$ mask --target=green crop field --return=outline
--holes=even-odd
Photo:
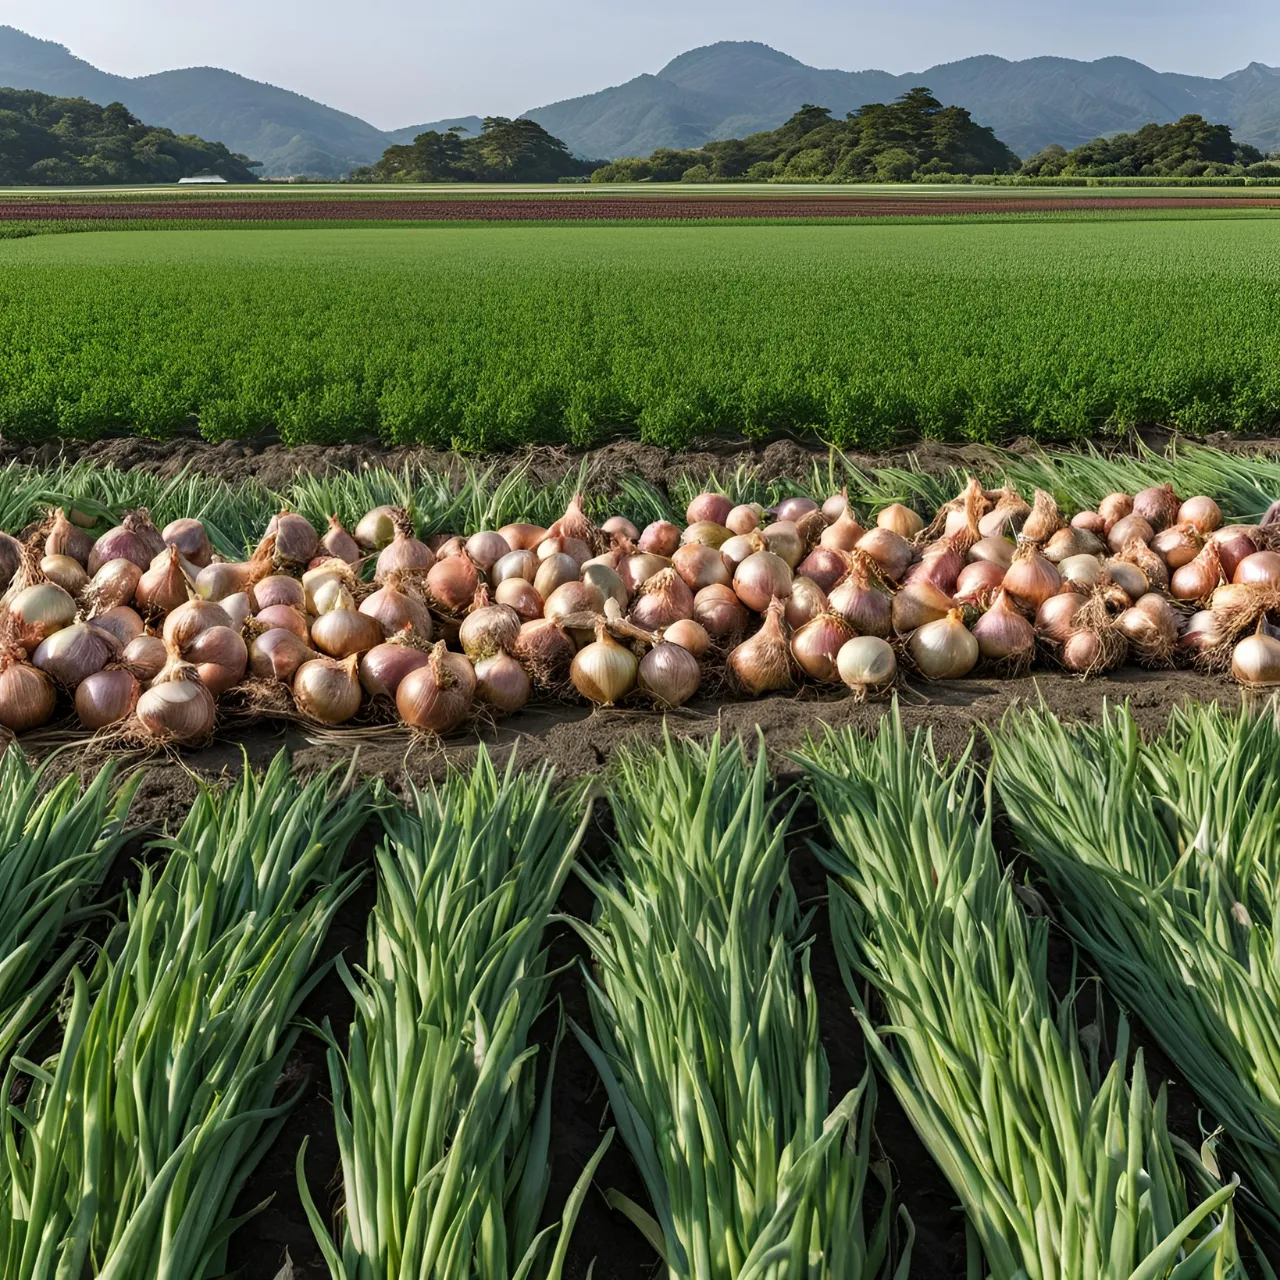
[[[620,433],[677,446],[707,432],[811,432],[839,446],[876,446],[903,430],[937,439],[1092,438],[1152,422],[1193,430],[1267,428],[1280,420],[1280,236],[1275,213],[1242,216],[874,226],[558,227],[103,232],[0,241],[0,432],[10,439],[84,437],[120,429],[165,435],[195,420],[211,439],[275,429],[287,442],[344,440],[363,435],[479,450],[533,440],[589,444]]]

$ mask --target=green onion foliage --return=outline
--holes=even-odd
[[[16,744],[0,755],[0,919],[0,1062],[7,1058],[33,1016],[62,983],[82,948],[74,942],[56,955],[59,936],[90,914],[89,902],[126,839],[125,820],[141,774],[117,788],[114,765],[104,766],[85,789],[72,773],[53,784],[47,764],[34,769]]]
[[[473,770],[452,773],[442,786],[414,794],[410,807],[387,810],[388,840],[378,849],[378,901],[369,923],[367,963],[357,976],[339,967],[357,1002],[346,1055],[326,1028],[345,1195],[341,1239],[335,1244],[309,1192],[304,1173],[305,1148],[298,1160],[299,1187],[332,1276],[346,1280],[394,1280],[401,1277],[554,1280],[561,1272],[574,1219],[607,1138],[571,1196],[560,1228],[538,1229],[547,1190],[554,1052],[540,1096],[535,1086],[537,1047],[530,1030],[548,1000],[547,923],[576,855],[586,818],[574,829],[574,807],[553,797],[550,774],[498,773],[482,747]]]
[[[1065,924],[1094,960],[1108,985],[1138,1014],[1226,1133],[1229,1162],[1242,1176],[1245,1211],[1280,1240],[1280,933],[1280,728],[1274,715],[1228,714],[1214,704],[1175,710],[1165,735],[1145,744],[1129,710],[1109,708],[1098,726],[1064,726],[1044,710],[1008,714],[994,740],[993,779],[1018,841],[1034,856],[1066,910]]]
[[[331,919],[354,882],[339,871],[345,850],[368,813],[367,798],[332,773],[300,786],[282,752],[260,780],[248,770],[226,792],[203,788],[178,834],[156,846],[169,854],[162,871],[143,866],[138,891],[128,895],[126,921],[109,941],[89,979],[75,968],[60,1048],[42,1065],[15,1054],[3,1087],[12,1098],[20,1076],[30,1077],[30,1093],[10,1111],[0,1183],[0,1274],[17,1280],[213,1280],[226,1274],[226,1241],[236,1226],[232,1207],[295,1099],[275,1096],[284,1064],[298,1033],[289,1025],[319,972],[317,962]]]
[[[577,926],[592,952],[593,974],[588,980],[597,1041],[577,1032],[603,1079],[619,1129],[640,1171],[653,1213],[614,1191],[608,1198],[648,1236],[673,1278],[906,1276],[910,1241],[895,1273],[890,1258],[893,1217],[888,1174],[871,1156],[874,1089],[870,1073],[828,1113],[829,1082],[802,916],[789,880],[784,842],[790,814],[768,800],[769,768],[762,748],[752,768],[739,744],[723,748],[718,737],[707,747],[667,740],[664,749],[623,756],[609,787],[616,828],[616,872],[583,875],[598,900],[595,922]],[[875,1211],[863,1206],[869,1175],[880,1183]]]
[[[832,847],[817,848],[833,875],[830,898],[833,938],[859,1018],[877,1062],[967,1211],[970,1233],[970,1275],[982,1274],[972,1245],[975,1236],[993,1280],[1143,1280],[1244,1274],[1237,1258],[1230,1186],[1222,1187],[1191,1210],[1166,1125],[1166,1093],[1150,1097],[1140,1050],[1126,1085],[1127,1027],[1121,1020],[1114,1063],[1102,1071],[1098,1027],[1078,1028],[1074,996],[1056,1002],[1046,977],[1049,920],[1027,916],[999,864],[967,756],[953,767],[938,761],[928,737],[906,736],[896,710],[874,741],[845,730],[812,745],[802,761]],[[868,982],[886,1011],[888,1025],[875,1026],[858,979]]]

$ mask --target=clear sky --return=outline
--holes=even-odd
[[[217,65],[301,92],[388,129],[466,114],[511,114],[622,82],[642,72],[653,72],[684,50],[724,39],[760,40],[815,66],[904,73],[983,52],[1016,58],[1048,54],[1090,59],[1119,53],[1159,69],[1219,77],[1252,61],[1280,65],[1280,4],[1275,0],[1032,0],[894,0],[558,0],[489,0],[444,4],[430,0],[220,0],[214,5],[155,0],[2,0],[0,20],[42,38],[57,41],[104,70],[131,76],[191,65]]]

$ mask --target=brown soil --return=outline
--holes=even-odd
[[[124,220],[223,222],[326,221],[476,221],[480,222],[753,219],[828,219],[914,217],[1217,208],[1267,208],[1280,206],[1280,198],[1155,196],[1147,197],[923,197],[841,195],[758,198],[647,196],[557,196],[536,198],[404,200],[369,198],[157,200],[151,202],[18,200],[0,201],[0,220],[22,221],[75,219],[109,223]]]

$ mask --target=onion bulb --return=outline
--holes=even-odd
[[[601,532],[613,538],[621,538],[632,544],[640,535],[639,529],[626,517],[615,515],[606,519],[601,526]]]
[[[316,619],[311,626],[311,641],[316,649],[329,657],[343,658],[363,652],[382,642],[384,638],[381,625],[376,619],[358,611],[350,593],[344,587],[339,592],[333,608]]]
[[[733,508],[725,519],[724,524],[736,535],[741,535],[749,533],[759,528],[763,517],[763,509],[757,504],[742,504]]]
[[[375,620],[381,628],[383,637],[388,639],[408,625],[412,625],[416,633],[426,642],[432,637],[432,623],[429,611],[424,601],[417,595],[400,589],[397,575],[393,575],[389,581],[361,601],[357,611]]]
[[[733,535],[725,526],[715,522],[701,521],[687,526],[680,536],[680,545],[703,545],[714,549],[718,548]]]
[[[589,562],[582,570],[583,585],[599,590],[602,600],[614,599],[621,608],[625,608],[629,598],[629,593],[620,576],[615,570],[603,564]]]
[[[498,583],[494,596],[497,603],[511,607],[523,623],[542,616],[543,608],[543,600],[532,584],[521,578],[510,578]]]
[[[354,539],[360,548],[368,552],[381,550],[392,540],[396,532],[396,517],[401,509],[393,506],[382,505],[372,509],[360,519],[354,531]]]
[[[707,631],[698,623],[689,619],[681,619],[661,631],[661,639],[667,643],[674,644],[686,649],[696,658],[701,658],[710,647],[711,639]]]
[[[980,656],[978,641],[964,625],[962,611],[955,609],[941,619],[925,624],[912,633],[907,644],[908,651],[917,667],[926,678],[933,680],[962,678],[972,670]]]
[[[400,683],[410,672],[427,663],[430,655],[430,648],[421,648],[398,638],[376,646],[365,653],[360,659],[359,670],[360,681],[366,692],[372,697],[386,697],[394,699]]]
[[[1105,571],[1101,563],[1096,557],[1089,555],[1073,555],[1061,561],[1057,566],[1063,583],[1070,584],[1074,589],[1086,590],[1099,584],[1102,580]]]
[[[165,526],[161,533],[162,540],[168,546],[175,546],[185,560],[195,565],[199,569],[209,564],[214,552],[205,526],[197,519],[183,517],[174,520]]]
[[[900,635],[906,635],[926,624],[946,617],[956,607],[954,599],[929,582],[917,582],[906,585],[896,593],[891,602],[891,615],[893,630]]]
[[[444,612],[457,614],[473,600],[478,583],[478,572],[468,556],[464,553],[439,560],[427,570],[426,587],[429,598]]]
[[[144,682],[152,680],[165,668],[169,656],[164,640],[152,635],[144,634],[137,637],[125,646],[121,660]]]
[[[395,518],[395,533],[391,541],[379,553],[376,564],[375,581],[383,584],[392,575],[412,572],[425,573],[436,563],[436,557],[426,545],[416,537],[412,521],[407,512],[399,509]]]
[[[338,725],[350,720],[359,711],[362,701],[362,689],[358,676],[358,658],[353,654],[341,659],[319,657],[300,664],[293,678],[292,689],[296,704],[304,716],[323,725]]]
[[[139,696],[135,711],[137,720],[148,734],[162,743],[194,743],[204,740],[212,733],[216,712],[213,696],[200,679],[194,667],[178,662],[167,665],[150,688]]]
[[[887,528],[879,527],[868,532],[859,542],[857,548],[875,562],[884,576],[894,582],[901,581],[914,557],[914,549],[900,534]]]
[[[504,604],[492,604],[486,587],[482,585],[477,589],[472,610],[462,622],[459,631],[459,641],[466,655],[476,662],[512,645],[519,633],[521,622],[514,609]]]
[[[276,560],[282,563],[303,566],[308,565],[315,556],[319,545],[319,538],[314,528],[305,517],[288,511],[282,511],[271,519],[266,530],[266,536],[275,536],[274,555]]]
[[[1021,533],[1023,538],[1039,543],[1045,542],[1062,527],[1062,521],[1057,502],[1052,495],[1043,490],[1036,489],[1031,509],[1023,523]]]
[[[1270,551],[1260,551],[1246,556],[1238,562],[1232,575],[1231,582],[1239,584],[1263,584],[1271,586],[1280,586],[1280,554]]]
[[[248,646],[248,671],[255,678],[290,682],[302,663],[320,656],[304,641],[291,631],[275,628],[255,637]]]
[[[93,576],[104,563],[119,558],[129,559],[141,570],[147,569],[155,555],[164,550],[164,543],[144,509],[126,514],[120,525],[105,532],[96,541],[87,559],[87,571]]]
[[[721,494],[712,492],[704,492],[694,497],[688,505],[686,512],[686,523],[691,525],[704,521],[708,521],[723,526],[734,505],[730,499]]]
[[[172,611],[165,620],[162,634],[166,643],[174,643],[183,648],[201,631],[214,626],[230,627],[232,623],[229,615],[220,605],[204,599],[195,598],[189,600]]]
[[[1132,514],[1117,521],[1108,529],[1107,538],[1108,545],[1115,554],[1121,552],[1129,542],[1136,539],[1144,544],[1149,544],[1155,533],[1153,526],[1143,516]]]
[[[251,587],[253,606],[258,610],[278,605],[288,606],[300,610],[305,609],[306,593],[303,584],[297,579],[283,575],[273,574],[265,577]]]
[[[570,671],[570,680],[581,695],[597,705],[612,706],[628,694],[636,683],[639,663],[633,653],[612,638],[602,618],[596,625],[596,640],[578,651],[573,660]]]
[[[690,543],[679,548],[672,557],[672,567],[690,590],[694,592],[713,584],[730,585],[733,574],[732,569],[719,550],[699,543]]]
[[[1106,522],[1108,530],[1117,522],[1133,513],[1134,501],[1133,496],[1122,492],[1114,492],[1104,497],[1098,505],[1098,513]]]
[[[769,551],[754,552],[740,563],[734,576],[732,587],[739,600],[750,609],[763,613],[775,598],[784,600],[789,595],[792,584],[792,570],[783,559]]]
[[[1001,590],[990,608],[974,624],[972,634],[978,645],[980,655],[984,660],[1006,670],[1023,670],[1033,658],[1036,635],[1034,627],[1017,609],[1005,591]]]
[[[21,649],[0,654],[0,725],[14,733],[22,733],[47,723],[54,711],[56,703],[56,691],[50,676],[20,658]]]
[[[901,504],[895,503],[887,506],[879,512],[876,522],[878,528],[890,531],[905,540],[912,540],[924,530],[924,521],[914,510]]]
[[[1150,543],[1151,550],[1160,556],[1170,570],[1175,570],[1192,561],[1200,551],[1203,544],[1203,538],[1195,528],[1188,524],[1174,524],[1155,534]]]
[[[1134,606],[1123,611],[1117,619],[1117,626],[1126,639],[1135,659],[1143,665],[1154,666],[1169,665],[1176,651],[1178,639],[1177,617],[1168,601],[1159,595],[1147,594],[1138,599]]]
[[[531,683],[528,676],[518,661],[505,651],[499,650],[492,655],[481,660],[475,665],[476,696],[479,700],[503,712],[514,712],[527,704],[531,691]]]
[[[856,515],[851,508],[846,507],[835,521],[823,530],[819,537],[819,545],[848,552],[852,551],[866,532],[858,522]]]
[[[50,582],[43,582],[24,588],[10,601],[9,612],[15,625],[17,643],[32,652],[44,640],[58,631],[70,626],[76,617],[76,602],[64,589]]]
[[[1115,584],[1119,586],[1131,600],[1137,600],[1148,592],[1149,584],[1145,574],[1138,566],[1128,561],[1112,559],[1106,561],[1103,566]]]
[[[1032,611],[1037,610],[1044,601],[1059,591],[1062,583],[1061,576],[1056,568],[1041,554],[1035,541],[1028,540],[1019,548],[1003,580],[1002,586],[1016,605]]]
[[[1012,532],[1014,524],[1025,520],[1030,513],[1031,509],[1022,497],[1009,485],[996,492],[994,507],[979,519],[979,533],[983,539],[998,537],[1004,540],[1002,535]]]
[[[75,525],[67,518],[64,509],[59,508],[54,512],[44,543],[44,551],[47,556],[64,555],[76,561],[84,569],[94,546],[94,538]]]
[[[693,594],[674,568],[667,568],[645,582],[631,609],[630,618],[635,625],[654,631],[666,626],[682,618],[691,618],[693,611]]]
[[[273,605],[259,611],[254,617],[255,624],[266,629],[284,629],[290,631],[303,641],[308,641],[310,637],[307,621],[303,614],[297,609],[287,605]],[[232,616],[228,610],[228,617]]]
[[[1036,612],[1036,629],[1039,636],[1053,644],[1063,644],[1075,625],[1075,618],[1084,604],[1084,597],[1074,591],[1049,597]]]
[[[320,537],[317,549],[317,557],[322,560],[332,558],[354,565],[362,559],[361,549],[355,538],[344,527],[336,514],[332,514],[327,517],[327,531]]]
[[[758,631],[731,651],[727,659],[727,666],[731,676],[739,689],[753,695],[790,687],[792,683],[790,652],[783,619],[784,607],[781,600],[775,598],[767,607],[764,623]]]
[[[1222,525],[1223,517],[1221,509],[1212,498],[1205,496],[1194,496],[1185,500],[1179,507],[1176,518],[1177,523],[1190,525],[1202,535],[1211,534]]]
[[[897,671],[897,660],[892,648],[885,640],[872,636],[858,636],[846,642],[837,656],[837,669],[840,677],[858,698],[865,698],[869,693],[886,688],[894,681]]]
[[[191,585],[182,567],[180,550],[175,546],[171,546],[164,564],[143,571],[135,591],[134,598],[140,610],[166,614],[187,601]]]
[[[638,552],[670,559],[680,544],[680,528],[669,522],[660,520],[651,523],[642,532],[636,544]]]
[[[989,536],[980,539],[969,548],[968,557],[969,563],[986,562],[996,564],[1002,569],[1007,569],[1011,563],[1016,550],[1015,544],[1003,537]]]
[[[782,559],[790,569],[794,570],[806,553],[807,547],[806,541],[796,525],[787,521],[778,521],[763,528],[760,534],[766,545],[767,550]]]
[[[556,553],[541,560],[533,580],[534,588],[544,600],[550,597],[558,588],[566,583],[578,581],[582,571],[578,563],[569,555],[562,553]]]
[[[547,531],[548,537],[580,540],[589,548],[588,557],[594,550],[602,549],[605,541],[586,516],[583,509],[583,493],[577,492],[573,497],[564,513]]]
[[[481,572],[487,574],[501,557],[509,553],[511,548],[504,538],[498,533],[490,530],[482,530],[472,535],[465,544],[465,549],[468,555]]]
[[[796,567],[794,572],[797,577],[805,577],[817,584],[819,588],[825,592],[829,592],[847,572],[850,564],[849,553],[832,547],[819,545],[812,550]]]
[[[504,526],[497,531],[512,550],[533,551],[546,537],[548,532],[545,528],[531,524],[516,522]]]
[[[828,611],[806,623],[793,634],[791,641],[791,652],[796,662],[807,675],[821,683],[837,683],[841,680],[837,667],[838,655],[844,644],[854,637],[853,628],[841,614]]]
[[[488,575],[489,580],[495,587],[508,579],[520,579],[532,584],[540,562],[532,550],[511,550],[496,561]]]
[[[696,693],[701,681],[701,669],[697,659],[688,649],[673,643],[660,643],[647,652],[639,664],[637,682],[640,692],[648,696],[660,707],[669,709],[683,705]]]
[[[1174,571],[1170,578],[1169,591],[1173,598],[1187,601],[1207,599],[1222,580],[1221,564],[1216,544],[1209,542],[1193,560]]]
[[[1175,522],[1180,505],[1181,505],[1171,485],[1166,484],[1143,489],[1135,495],[1133,501],[1133,515],[1147,520],[1155,532],[1159,532]]]
[[[94,615],[89,621],[89,625],[102,629],[115,637],[122,647],[127,645],[144,632],[144,625],[140,616],[132,609],[127,606],[118,606]]]
[[[195,667],[199,677],[215,698],[239,683],[244,677],[248,661],[247,645],[241,635],[231,628],[213,627],[203,631],[188,645],[183,648],[181,657]]]
[[[511,651],[539,687],[545,689],[557,689],[568,676],[570,665],[577,648],[574,641],[556,621],[543,617],[523,623]]]
[[[958,603],[987,604],[992,600],[1002,584],[1006,572],[1005,568],[993,562],[980,560],[967,564],[957,577],[955,589],[955,597]]]
[[[811,579],[804,577],[798,577],[793,581],[791,593],[785,604],[785,617],[789,626],[795,630],[829,609],[829,601],[824,591]]]
[[[81,563],[72,557],[64,554],[47,554],[40,560],[40,571],[49,581],[62,588],[74,597],[79,596],[89,582],[89,577]]]
[[[711,638],[719,640],[739,634],[745,630],[748,622],[748,611],[730,587],[714,585],[702,589],[695,595],[692,620],[702,626]]]
[[[77,686],[74,699],[75,709],[83,727],[93,731],[126,719],[133,713],[141,693],[141,686],[132,672],[121,667],[111,667],[91,674]]]
[[[1232,656],[1232,675],[1241,684],[1256,688],[1280,685],[1280,641],[1265,632],[1261,620],[1257,632],[1240,641],[1235,647]]]
[[[106,562],[97,571],[84,590],[83,601],[88,613],[130,603],[142,575],[142,570],[131,561],[121,558]]]

